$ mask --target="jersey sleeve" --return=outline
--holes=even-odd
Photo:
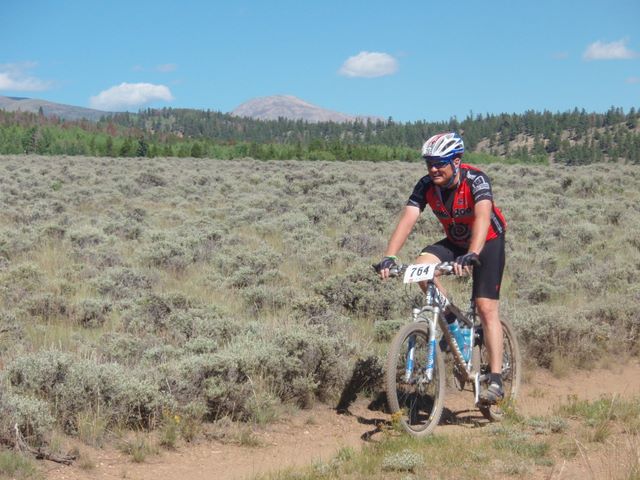
[[[475,172],[467,174],[467,181],[469,182],[474,201],[476,203],[482,200],[488,200],[493,201],[493,197],[492,193],[491,184],[488,176],[482,172]]]
[[[426,206],[426,194],[427,190],[431,184],[431,180],[428,176],[424,176],[426,177],[421,178],[415,186],[413,191],[407,202],[406,206],[413,206],[418,207],[422,212]]]

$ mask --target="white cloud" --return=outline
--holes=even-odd
[[[169,64],[165,64],[157,65],[156,68],[157,71],[163,73],[167,73],[175,71],[177,69],[177,65],[176,64],[168,63]]]
[[[0,90],[13,91],[42,91],[51,88],[51,82],[41,80],[28,74],[28,70],[35,68],[37,64],[33,62],[20,62],[22,63],[0,64]]]
[[[363,77],[370,78],[384,76],[394,74],[398,69],[398,61],[392,56],[385,53],[363,51],[356,55],[348,58],[341,67],[338,73],[348,77]]]
[[[628,40],[625,39],[608,43],[597,41],[589,45],[583,55],[584,60],[607,60],[630,59],[637,57],[637,53],[627,48],[626,44]]]
[[[90,97],[90,106],[96,109],[110,111],[125,110],[130,108],[143,106],[155,101],[172,101],[173,97],[168,87],[161,85],[157,85],[146,83],[122,83],[101,92],[96,96]]]

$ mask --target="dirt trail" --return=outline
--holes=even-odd
[[[160,455],[150,456],[141,464],[132,463],[128,457],[113,449],[92,450],[82,447],[97,464],[93,470],[83,470],[77,465],[68,467],[47,463],[47,478],[53,480],[95,479],[100,480],[120,479],[153,480],[187,479],[192,480],[244,480],[261,473],[306,465],[318,460],[330,460],[341,447],[360,448],[368,442],[374,442],[382,437],[377,427],[387,421],[387,416],[383,412],[368,409],[368,401],[360,399],[351,406],[347,415],[339,415],[330,406],[318,406],[311,410],[300,412],[288,419],[266,427],[255,435],[261,444],[254,447],[224,444],[213,441],[202,441],[194,445],[183,445],[174,451],[163,450]],[[564,378],[555,378],[547,371],[539,370],[527,374],[518,403],[520,412],[526,415],[549,415],[556,405],[566,400],[570,394],[582,399],[595,399],[601,396],[614,394],[625,398],[640,395],[640,361],[634,360],[626,365],[612,369],[581,371]],[[472,403],[471,394],[466,394],[465,406],[456,411],[460,399],[453,398],[451,403],[445,403],[458,421],[438,426],[437,433],[455,433],[481,420],[479,413],[466,407]],[[588,474],[578,458],[575,465],[562,465],[552,477],[557,479],[588,478]]]

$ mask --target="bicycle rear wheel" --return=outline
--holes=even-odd
[[[397,333],[391,344],[387,357],[385,377],[385,383],[387,400],[392,413],[399,416],[400,423],[405,430],[413,436],[420,437],[430,434],[438,424],[443,411],[445,388],[445,375],[444,362],[441,352],[436,348],[434,367],[432,380],[428,381],[425,374],[429,342],[429,325],[424,322],[415,322],[404,327]],[[409,380],[405,379],[411,341],[414,345],[414,364]]]
[[[522,362],[518,342],[512,326],[508,320],[501,320],[503,335],[503,352],[502,377],[503,387],[505,396],[503,400],[496,405],[479,405],[479,408],[484,417],[491,421],[500,421],[504,416],[507,408],[512,407],[519,391],[520,385]],[[485,347],[483,339],[473,350],[472,364],[475,371],[479,371],[482,375],[490,373],[489,358],[486,346]]]

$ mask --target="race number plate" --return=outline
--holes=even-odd
[[[412,283],[426,281],[433,279],[435,272],[437,264],[417,264],[407,266],[404,276],[403,281],[405,283]]]

